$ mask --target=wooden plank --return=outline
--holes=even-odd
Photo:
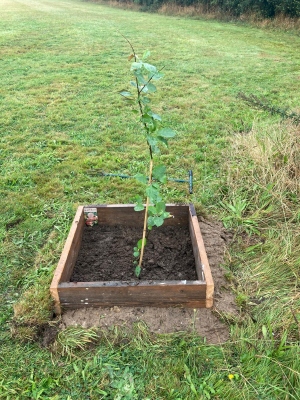
[[[205,307],[208,308],[214,307],[213,306],[213,297],[209,299],[206,299],[206,303]]]
[[[195,265],[196,269],[197,277],[199,281],[205,281],[205,279],[202,267],[202,263],[200,255],[199,247],[197,241],[197,240],[193,226],[192,220],[190,220],[190,224],[189,227],[192,244],[194,257],[195,259]]]
[[[199,288],[195,287],[191,290],[179,288],[179,289],[166,292],[161,287],[154,286],[146,288],[147,290],[141,287],[114,287],[102,288],[101,290],[94,288],[87,289],[81,288],[58,288],[59,296],[61,303],[69,301],[70,302],[75,301],[88,303],[93,302],[107,301],[110,300],[113,304],[116,300],[119,303],[131,301],[138,301],[142,304],[147,305],[147,302],[177,302],[193,300],[206,299],[206,290],[200,291]]]
[[[63,271],[61,275],[61,281],[69,281],[73,271],[78,255],[81,245],[82,237],[83,233],[83,229],[85,225],[84,215],[82,211],[82,207],[80,207],[75,217],[68,236],[65,247],[63,250],[61,258],[58,265],[60,265],[61,262],[65,264]]]
[[[130,285],[107,286],[97,287],[95,281],[93,287],[90,282],[86,283],[82,282],[69,287],[65,284],[59,286],[58,290],[61,303],[63,307],[67,304],[76,304],[82,307],[98,305],[105,306],[112,306],[116,305],[123,306],[133,305],[148,306],[167,306],[191,303],[195,304],[200,301],[202,304],[206,303],[206,285],[201,285],[193,283],[186,285],[177,284],[129,286]]]
[[[84,219],[83,208],[81,205],[77,210],[75,217],[71,226],[70,231],[68,236],[64,247],[57,267],[54,274],[50,288],[50,292],[55,302],[54,306],[56,314],[61,314],[59,295],[57,289],[59,282],[69,280],[73,270],[78,254],[82,237],[83,228],[84,224]]]
[[[96,207],[98,214],[98,223],[101,225],[115,225],[138,226],[143,226],[144,218],[144,212],[138,212],[134,211],[134,204],[129,204],[119,205],[116,204],[112,205],[89,205],[85,207]],[[175,226],[179,225],[188,226],[189,211],[189,207],[186,205],[176,205],[168,204],[166,210],[170,212],[174,217],[165,220],[164,225],[169,226]]]
[[[190,220],[189,224],[195,258],[197,273],[200,274],[202,269],[203,271],[207,289],[206,296],[207,303],[206,308],[211,308],[213,304],[214,284],[208,259],[198,221],[194,208],[190,206]],[[199,281],[202,277],[198,275]],[[200,263],[198,262],[200,258]]]
[[[175,280],[171,281],[127,281],[105,281],[83,282],[61,282],[58,286],[58,288],[63,289],[75,289],[82,288],[87,290],[90,289],[98,289],[110,287],[117,288],[123,287],[128,288],[128,287],[135,288],[144,288],[146,291],[148,287],[158,286],[163,287],[165,291],[172,290],[175,285],[178,288],[189,288],[197,286],[199,289],[206,292],[206,283],[197,280],[193,281],[181,280]]]
[[[168,204],[165,210],[171,213],[172,217],[165,220],[164,221],[164,225],[168,226],[169,225],[176,226],[180,225],[181,226],[185,226],[187,227],[189,223],[189,206],[187,205],[174,205]]]
[[[133,302],[132,300],[127,304],[121,303],[117,303],[111,304],[111,302],[105,302],[89,304],[75,303],[62,303],[62,310],[71,310],[85,308],[89,308],[110,307],[114,306],[123,307],[141,307],[146,305],[138,302]],[[188,301],[184,303],[164,303],[166,302],[160,303],[157,301],[154,303],[148,303],[147,306],[151,307],[166,308],[170,307],[175,308],[173,307],[182,308],[194,308],[192,309],[201,308],[206,308],[206,301],[207,300],[203,299],[195,301]]]

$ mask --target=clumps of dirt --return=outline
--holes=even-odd
[[[57,337],[57,335],[59,331],[59,326],[57,322],[52,323],[46,324],[43,326],[42,325],[39,336],[41,346],[47,348],[51,346],[55,341]]]
[[[142,321],[147,325],[150,332],[155,333],[170,333],[182,331],[195,332],[201,336],[206,338],[207,343],[219,344],[227,341],[229,337],[229,327],[218,318],[219,315],[232,316],[237,315],[237,309],[233,295],[230,290],[229,285],[224,276],[224,272],[222,265],[226,248],[232,239],[232,235],[225,230],[220,222],[199,218],[199,222],[209,261],[215,286],[214,305],[212,309],[203,309],[171,308],[133,307],[116,307],[108,308],[82,309],[66,312],[62,315],[61,328],[63,329],[69,326],[98,327],[103,330],[107,330],[113,326],[123,326],[129,329],[137,322]]]
[[[141,228],[121,226],[108,226],[96,225],[92,227],[84,227],[82,242],[76,263],[70,281],[77,282],[110,281],[127,281],[127,280],[139,282],[134,273],[132,251],[137,242],[140,238],[141,232]],[[192,244],[188,227],[167,226],[163,226],[158,229],[154,227],[147,235],[147,245],[143,260],[142,281],[153,280],[197,280]]]
[[[150,332],[159,334],[179,332],[185,331],[198,333],[201,337],[206,337],[208,343],[222,343],[228,339],[229,334],[227,325],[223,323],[208,309],[167,308],[140,307],[136,308],[132,307],[115,307],[110,308],[88,309],[84,309],[69,311],[64,314],[62,319],[63,323],[62,327],[77,325],[88,328],[95,326],[106,330],[116,325],[128,328],[132,327],[134,323],[142,321],[146,324]]]
[[[224,256],[226,248],[228,247],[233,238],[233,234],[225,229],[222,223],[220,222],[210,220],[199,217],[199,223],[205,246],[210,266],[215,288],[214,293],[214,307],[212,309],[220,313],[236,315],[238,310],[235,301],[235,295],[230,291],[230,286],[224,275],[225,271],[222,267],[222,263],[224,262]]]
[[[53,321],[45,323],[40,325],[38,323],[37,325],[22,323],[24,324],[17,323],[13,320],[10,325],[10,329],[11,337],[19,341],[24,343],[31,342],[35,342],[39,343],[41,347],[49,348],[55,341],[58,333],[61,327],[57,321],[53,320]]]

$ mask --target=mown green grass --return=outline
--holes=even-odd
[[[1,166],[0,187],[1,210],[0,219],[0,294],[1,347],[0,362],[0,398],[18,399],[111,399],[204,399],[209,397],[223,399],[299,399],[299,258],[299,187],[296,183],[298,175],[289,176],[287,169],[299,164],[291,155],[298,142],[282,147],[286,139],[294,135],[294,127],[277,125],[279,117],[251,108],[236,97],[240,91],[266,97],[274,106],[287,106],[299,113],[299,37],[292,34],[212,21],[198,21],[118,10],[95,4],[76,1],[23,1],[3,0],[1,4],[0,39],[1,65],[0,162]],[[52,312],[48,288],[77,204],[132,202],[141,189],[135,181],[93,177],[88,172],[93,167],[109,172],[134,174],[145,170],[147,150],[138,135],[139,129],[133,115],[117,92],[127,87],[130,77],[127,59],[130,49],[118,31],[130,39],[138,53],[151,49],[153,64],[164,67],[165,78],[160,82],[156,96],[156,112],[161,112],[167,125],[179,133],[163,156],[171,177],[185,178],[188,169],[194,169],[194,195],[188,195],[187,186],[172,183],[164,190],[168,202],[194,202],[198,208],[216,216],[236,232],[236,239],[226,262],[227,275],[232,281],[241,310],[239,317],[221,316],[230,324],[231,338],[227,344],[209,347],[202,338],[187,334],[151,337],[142,325],[133,334],[112,332],[108,338],[101,336],[92,347],[83,351],[74,346],[74,332],[70,331],[51,352],[25,340],[39,334],[39,326],[49,321]],[[9,331],[14,307],[15,311],[12,340]]]

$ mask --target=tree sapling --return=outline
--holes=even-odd
[[[163,225],[165,219],[171,217],[170,213],[166,211],[166,204],[160,193],[160,185],[166,183],[167,179],[165,165],[161,164],[154,165],[154,154],[156,160],[160,153],[160,144],[168,146],[168,139],[173,138],[176,134],[171,128],[161,126],[162,120],[161,116],[151,110],[151,95],[156,91],[156,87],[153,82],[161,79],[163,75],[157,67],[147,62],[150,52],[146,51],[140,59],[129,40],[124,37],[130,46],[132,52],[128,58],[129,61],[133,60],[130,68],[134,78],[130,83],[133,88],[133,92],[126,90],[122,90],[120,94],[133,105],[133,112],[139,115],[139,120],[148,150],[149,160],[148,176],[141,174],[134,176],[137,180],[145,185],[145,192],[146,202],[144,206],[142,198],[139,198],[135,207],[135,211],[143,211],[145,212],[142,238],[138,241],[133,253],[135,260],[135,273],[138,278],[141,272],[144,250],[146,243],[146,232],[154,227]]]

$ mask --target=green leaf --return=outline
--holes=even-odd
[[[167,139],[164,138],[160,136],[157,136],[157,139],[166,145],[166,147],[168,147],[168,143]]]
[[[144,205],[139,203],[135,205],[134,210],[135,211],[143,211],[144,209]]]
[[[166,167],[163,165],[158,165],[153,168],[153,178],[161,182],[162,183],[166,183],[167,180],[166,175]]]
[[[152,118],[146,113],[145,115],[145,112],[142,116],[142,122],[147,123],[152,123]]]
[[[152,216],[157,214],[157,210],[155,206],[149,206],[148,209],[148,213],[151,217]]]
[[[141,62],[133,62],[131,65],[131,71],[141,70],[141,69],[143,65],[143,63]]]
[[[172,138],[176,136],[175,130],[174,132],[172,129],[168,128],[163,128],[158,131],[158,135],[164,138]]]
[[[144,112],[142,113],[147,114],[149,114],[147,113],[152,110],[151,109],[150,107],[146,105],[144,108]]]
[[[151,146],[152,152],[156,154],[160,154],[161,153],[159,147],[157,146]]]
[[[162,120],[160,115],[154,113],[150,110],[149,112],[148,110],[148,115],[149,115],[154,119],[160,121]]]
[[[150,82],[146,84],[146,86],[149,92],[152,93],[156,92],[156,90],[157,90],[155,85]]]
[[[157,72],[151,76],[149,76],[149,79],[152,78],[152,80],[158,80],[160,79],[165,75],[159,72]]]
[[[155,66],[148,63],[143,63],[143,67],[149,72],[151,73],[151,77],[152,75],[157,73],[157,68]]]
[[[137,71],[135,72],[134,73],[134,74],[136,77],[138,81],[138,84],[141,85],[145,85],[147,84],[147,80],[144,77],[141,72]]]
[[[152,203],[155,203],[161,200],[161,198],[159,194],[159,190],[152,184],[153,185],[149,185],[146,189],[146,193]]]
[[[145,104],[145,105],[150,103],[152,101],[147,97],[143,96],[141,99],[142,103]]]
[[[163,214],[166,208],[166,204],[163,202],[158,202],[156,205],[157,214],[161,214],[163,217]],[[169,214],[168,212],[167,214]]]
[[[137,243],[137,246],[139,250],[142,248],[143,243],[144,241],[144,246],[145,248],[147,241],[145,237],[144,239],[140,239]]]
[[[157,127],[157,121],[153,119],[152,120],[152,124],[149,124],[149,128],[150,134],[152,134],[156,131]]]
[[[146,138],[149,145],[151,146],[155,146],[157,145],[157,141],[156,138],[152,137],[154,136],[149,136],[149,134]]]
[[[143,203],[143,198],[142,197],[137,195],[137,196],[134,197],[134,202],[137,203]]]
[[[151,184],[153,185],[152,186],[157,189],[161,188],[160,187],[159,183],[155,182]]]
[[[155,218],[154,216],[154,225],[158,227],[163,225],[164,221],[164,218],[160,216],[156,216]]]
[[[138,173],[140,174],[136,174],[134,177],[137,181],[143,183],[143,184],[147,184],[148,180],[146,176],[142,174]]]
[[[153,216],[149,216],[147,220],[148,229],[151,230],[153,226],[155,226],[154,218]]]
[[[132,96],[131,92],[124,90],[123,90],[118,93],[124,97],[132,97]]]
[[[171,215],[170,212],[163,212],[161,216],[165,219],[168,218],[170,218]]]
[[[135,269],[135,273],[136,277],[139,277],[141,272],[141,268],[138,264]]]
[[[142,58],[144,60],[146,60],[150,55],[151,54],[149,50],[146,50],[143,55]]]
[[[135,252],[133,253],[134,257],[139,257],[140,253],[139,252]]]

